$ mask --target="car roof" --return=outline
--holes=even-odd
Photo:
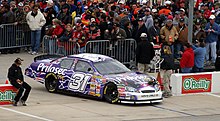
[[[81,54],[71,55],[67,57],[72,57],[84,59],[94,62],[100,62],[108,60],[114,60],[112,58],[104,55],[99,54],[87,53],[83,53]]]

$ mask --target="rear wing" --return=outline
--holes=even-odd
[[[34,58],[34,62],[41,60],[47,59],[52,60],[54,60],[65,56],[59,55],[45,54],[47,55],[41,55]]]

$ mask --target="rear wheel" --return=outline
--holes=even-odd
[[[117,88],[117,86],[113,83],[109,83],[105,86],[104,91],[104,97],[107,102],[112,103],[117,103],[119,99],[119,94]]]
[[[52,93],[57,91],[58,83],[57,77],[54,73],[50,73],[46,75],[45,82],[45,86],[47,90],[47,91]]]

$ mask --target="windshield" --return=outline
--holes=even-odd
[[[100,74],[106,75],[111,74],[118,74],[128,72],[130,71],[128,68],[118,61],[116,60],[110,60],[106,61],[98,62],[94,63],[94,66]]]

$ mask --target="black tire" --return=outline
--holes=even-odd
[[[57,91],[58,83],[57,76],[53,73],[48,73],[45,78],[45,86],[48,92],[53,93]]]
[[[119,94],[117,88],[117,86],[113,83],[108,83],[107,85],[106,83],[104,90],[104,94],[103,92],[105,100],[110,103],[117,103],[119,99]]]

